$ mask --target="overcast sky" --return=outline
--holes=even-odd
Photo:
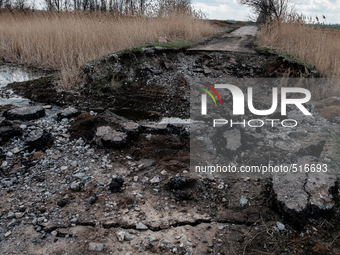
[[[224,20],[228,19],[241,20],[249,20],[250,9],[237,3],[237,0],[192,0],[192,3],[195,8],[200,9],[204,12],[208,14],[208,19],[219,19]],[[314,19],[316,15],[322,20],[322,15],[325,15],[326,17],[325,23],[340,23],[340,0],[290,0],[295,5],[295,9],[298,14],[302,14],[308,16],[312,16]]]

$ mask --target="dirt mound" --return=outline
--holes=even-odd
[[[295,78],[302,78],[319,77],[318,73],[312,70],[308,70],[306,67],[301,64],[284,59],[286,58],[281,57],[277,57],[274,61],[268,63],[265,69],[265,76],[274,78],[278,77]]]
[[[333,119],[340,116],[340,107],[338,106],[327,106],[327,107],[320,109],[319,112],[320,116],[321,116],[327,119]]]
[[[225,23],[218,20],[212,20],[211,19],[210,24],[219,26],[220,27],[227,27],[229,26]]]
[[[94,135],[94,130],[99,126],[107,124],[105,120],[96,116],[93,116],[86,112],[78,116],[75,122],[73,122],[69,130],[71,135],[72,140],[73,139],[77,139],[82,138],[87,140],[85,141],[91,141]]]
[[[245,26],[246,24],[245,23],[241,21],[237,21],[236,23],[235,21],[235,25],[241,26]]]

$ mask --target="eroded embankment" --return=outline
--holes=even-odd
[[[273,55],[262,55],[257,53],[172,51],[160,48],[150,47],[143,51],[112,54],[100,60],[89,63],[82,68],[78,83],[79,87],[75,92],[58,91],[54,76],[34,81],[9,85],[18,93],[35,101],[62,106],[73,106],[84,111],[98,109],[91,114],[70,109],[64,111],[64,115],[46,110],[46,116],[38,115],[30,120],[15,117],[15,112],[2,112],[1,127],[6,130],[12,129],[11,138],[2,140],[1,165],[1,182],[2,212],[0,233],[3,250],[8,253],[25,251],[29,254],[79,254],[132,254],[136,252],[151,254],[167,253],[190,254],[223,254],[293,252],[320,254],[337,253],[335,237],[331,231],[333,226],[323,216],[330,208],[313,209],[309,189],[313,187],[304,179],[299,187],[307,194],[306,204],[299,207],[300,211],[285,202],[285,197],[294,194],[283,194],[284,183],[276,180],[250,179],[223,180],[218,178],[204,179],[191,179],[189,173],[189,130],[187,125],[150,125],[145,122],[126,120],[105,109],[133,108],[161,116],[189,117],[190,87],[195,85],[194,81],[202,79],[206,82],[221,77],[279,77],[286,75],[293,77],[309,77],[315,74],[304,67]],[[301,157],[311,157],[315,160],[332,156],[336,146],[335,138],[339,133],[336,120],[331,123],[319,117],[310,126],[310,130],[322,123],[326,129],[313,131],[312,135],[296,132],[287,135],[296,137],[301,144],[293,149]],[[240,153],[248,154],[251,147],[259,159],[266,161],[271,151],[266,141],[275,131],[235,130],[237,134],[226,139],[239,139]],[[336,193],[336,181],[327,184],[335,188],[327,194],[327,203],[334,205],[331,195]],[[285,150],[282,143],[273,143],[274,153]],[[326,142],[318,147],[316,139],[322,139]]]

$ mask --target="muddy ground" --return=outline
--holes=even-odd
[[[52,113],[40,121],[20,122],[16,123],[50,130],[57,139],[50,149],[31,153],[24,150],[10,160],[6,150],[14,150],[20,142],[12,139],[3,146],[2,161],[10,162],[8,166],[2,168],[1,211],[1,245],[3,254],[235,254],[339,254],[339,203],[335,194],[332,211],[323,211],[312,218],[300,217],[293,219],[278,204],[272,181],[268,179],[191,179],[189,172],[189,135],[180,127],[151,128],[144,126],[138,137],[123,148],[104,148],[93,142],[97,127],[107,125],[120,129],[114,122],[110,121],[105,110],[133,114],[134,120],[142,126],[149,121],[162,117],[174,117],[189,118],[190,94],[190,84],[188,77],[202,78],[206,81],[220,77],[319,77],[317,72],[274,55],[256,53],[251,39],[241,46],[250,49],[245,52],[191,50],[185,49],[177,50],[149,47],[139,51],[128,51],[112,54],[83,66],[77,78],[77,89],[71,92],[61,90],[58,86],[58,74],[33,81],[9,85],[15,92],[36,102],[64,107],[72,106],[84,112],[77,117],[60,123]],[[124,178],[124,185],[119,189],[112,188],[112,178]],[[327,148],[334,151],[338,147],[334,143]],[[214,38],[212,43],[223,40],[223,35],[219,38]],[[327,119],[335,119],[334,114]]]

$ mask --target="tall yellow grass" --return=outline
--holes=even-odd
[[[70,82],[72,72],[85,63],[92,60],[97,59],[111,52],[138,45],[148,42],[156,42],[158,37],[165,37],[169,40],[175,40],[179,39],[192,40],[212,35],[215,31],[208,23],[185,12],[171,13],[161,17],[113,17],[113,15],[64,12],[36,12],[0,12],[0,58],[5,61],[23,64],[46,69],[62,70],[63,79],[65,83]]]
[[[313,26],[305,23],[306,19],[300,16],[291,16],[283,21],[277,22],[273,22],[264,26],[259,33],[259,42],[261,46],[269,47],[286,52],[299,60],[304,61],[313,66],[323,75],[327,77],[340,77],[340,30],[338,29],[326,28],[321,25]]]

